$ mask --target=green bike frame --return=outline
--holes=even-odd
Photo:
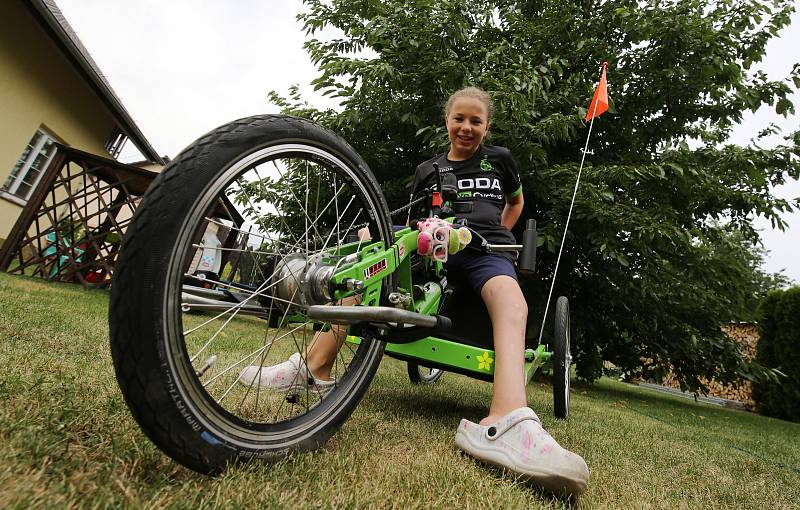
[[[423,285],[424,294],[418,299],[414,299],[410,254],[417,250],[418,231],[407,227],[394,233],[394,243],[386,249],[383,242],[353,243],[343,246],[336,255],[341,256],[349,255],[358,257],[357,261],[331,276],[332,287],[339,289],[332,297],[336,301],[355,294],[352,289],[348,289],[347,281],[359,281],[363,286],[361,293],[361,306],[373,306],[379,304],[382,285],[386,277],[394,273],[396,277],[396,292],[408,295],[409,302],[406,309],[425,315],[434,315],[438,313],[443,290],[438,282],[429,281]],[[489,381],[493,380],[495,355],[493,350],[476,347],[434,337],[426,337],[409,343],[387,343],[385,354],[404,360],[416,362],[420,365],[438,367]],[[545,345],[540,345],[535,349],[526,349],[525,354],[525,374],[527,383],[539,367],[550,360],[552,353],[546,350]],[[360,337],[348,336],[348,341],[355,344],[360,342]],[[442,263],[435,262],[436,275],[441,271]]]

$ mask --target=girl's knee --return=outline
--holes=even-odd
[[[335,337],[339,341],[343,340],[347,337],[348,330],[347,326],[339,325],[331,325],[331,331]]]
[[[528,314],[528,309],[527,302],[523,299],[521,299],[519,305],[519,311],[520,315],[523,320],[527,320]]]
[[[509,313],[513,314],[515,320],[522,322],[526,322],[528,315],[528,309],[526,301],[523,299],[516,299],[509,307]]]

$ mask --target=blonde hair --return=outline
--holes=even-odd
[[[485,105],[487,110],[487,121],[491,121],[494,111],[494,106],[490,95],[482,89],[476,87],[470,86],[461,89],[451,94],[446,103],[444,112],[446,118],[448,117],[453,104],[458,99],[463,97],[477,99]]]

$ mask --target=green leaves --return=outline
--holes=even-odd
[[[759,329],[760,339],[755,360],[765,368],[763,377],[757,378],[753,386],[753,394],[761,413],[776,417],[800,422],[800,352],[798,338],[798,327],[800,327],[800,287],[794,287],[785,291],[773,292],[765,299],[759,309]]]
[[[787,98],[782,98],[777,101],[775,109],[777,113],[786,117],[790,114],[794,114],[795,110],[792,101]]]
[[[354,2],[306,0],[308,12],[300,17],[311,35],[331,26],[344,34],[335,40],[310,40],[306,45],[321,73],[313,85],[343,98],[342,111],[319,112],[307,107],[295,92],[289,100],[271,96],[286,112],[312,117],[342,134],[367,161],[383,187],[392,210],[407,202],[407,181],[416,165],[449,145],[441,111],[449,94],[466,85],[482,86],[492,94],[496,107],[488,142],[508,147],[518,161],[525,194],[525,209],[517,227],[533,216],[540,228],[537,276],[523,283],[533,324],[542,315],[588,129],[583,120],[604,60],[608,62],[609,112],[596,121],[554,292],[571,298],[578,372],[587,379],[599,375],[604,358],[621,367],[657,374],[671,366],[691,390],[700,387],[700,376],[728,379],[750,370],[718,328],[722,321],[751,318],[759,296],[786,279],[764,274],[759,268],[762,256],[752,218],[761,215],[781,227],[780,213],[790,206],[773,195],[771,188],[799,175],[800,131],[774,150],[725,145],[732,126],[742,118],[742,111],[770,107],[783,115],[793,114],[792,92],[800,86],[800,64],[784,82],[770,81],[764,73],[749,70],[763,58],[768,40],[789,22],[790,0],[727,2],[692,0],[653,5],[627,0],[588,4],[503,1],[493,5],[456,0],[403,2],[396,0]],[[367,56],[352,52],[370,48]]]

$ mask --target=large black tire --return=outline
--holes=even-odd
[[[317,449],[345,422],[363,396],[381,360],[385,344],[366,337],[356,347],[346,343],[347,359],[337,360],[336,386],[323,398],[312,389],[278,396],[270,390],[237,384],[236,375],[245,360],[233,363],[227,371],[216,368],[221,358],[233,360],[244,352],[262,366],[286,360],[287,348],[305,352],[312,326],[295,305],[283,305],[273,296],[279,282],[276,276],[263,274],[262,290],[250,304],[263,306],[261,318],[245,317],[233,306],[210,326],[193,324],[208,317],[182,314],[182,282],[194,263],[193,258],[206,244],[197,245],[210,219],[224,218],[232,206],[262,234],[258,249],[277,260],[291,252],[307,261],[331,248],[331,236],[339,243],[360,226],[368,225],[373,240],[390,244],[392,233],[386,201],[375,178],[360,156],[341,138],[309,121],[285,116],[267,115],[240,119],[208,133],[183,151],[155,180],[138,209],[128,229],[114,275],[109,311],[112,356],[117,379],[128,407],[146,435],[169,456],[185,466],[202,473],[216,473],[238,459],[282,457],[289,452]],[[282,330],[269,331],[276,322],[271,314],[282,312]],[[243,229],[234,229],[237,242],[248,242]],[[384,280],[382,296],[391,290],[391,278]],[[287,333],[290,318],[302,324]],[[312,196],[318,214],[311,222]],[[332,223],[327,239],[319,230]],[[284,357],[265,360],[273,352]],[[267,219],[282,221],[267,227]]]
[[[572,359],[570,351],[570,319],[568,298],[560,296],[557,301],[555,309],[555,321],[552,358],[553,378],[554,413],[556,418],[563,419],[568,418],[570,399],[570,368]]]
[[[407,362],[407,369],[410,381],[413,384],[432,384],[438,381],[444,373],[444,371],[440,369],[424,367],[414,362]]]

